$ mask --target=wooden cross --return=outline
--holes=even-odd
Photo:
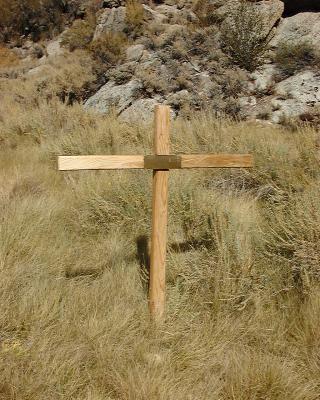
[[[170,169],[209,168],[248,168],[253,166],[253,159],[251,155],[209,154],[198,155],[194,154],[178,155],[170,155],[169,144],[169,134],[170,112],[169,106],[159,105],[155,107],[154,155],[115,155],[83,156],[60,156],[58,160],[59,170],[65,171],[70,170],[106,170],[129,169],[148,169],[153,170],[152,226],[150,275],[149,296],[149,307],[152,318],[158,321],[163,316],[165,305],[165,270],[167,239],[168,190],[168,178]]]

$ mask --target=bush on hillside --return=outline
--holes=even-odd
[[[138,0],[128,0],[126,3],[126,21],[128,28],[128,32],[136,34],[136,35],[142,33],[142,28],[144,20],[144,9],[141,2]]]
[[[7,41],[13,37],[27,34],[31,34],[34,39],[38,38],[43,30],[49,30],[58,27],[62,24],[62,13],[64,9],[64,5],[62,0],[29,0],[25,1],[19,0],[14,0],[9,2],[6,0],[0,0],[0,25],[1,39]]]
[[[70,29],[63,33],[61,42],[62,46],[67,47],[70,51],[74,51],[76,49],[84,49],[88,48],[93,38],[95,25],[89,21],[81,20],[76,20]]]
[[[66,17],[75,17],[83,4],[83,1],[79,0],[0,0],[0,41],[8,41],[22,35],[31,35],[32,40],[39,40],[42,36],[46,36],[59,31],[63,28]],[[88,1],[88,7],[95,7],[96,0]]]
[[[267,52],[269,43],[272,38],[272,32],[267,33],[263,15],[257,10],[253,4],[242,2],[239,6],[237,6],[230,17],[225,22],[222,29],[221,36],[222,47],[231,58],[234,63],[249,71],[253,71],[260,65],[263,63],[266,52]]]
[[[314,66],[319,63],[320,57],[317,53],[315,47],[310,43],[306,41],[302,41],[297,43],[289,42],[283,42],[279,44],[276,50],[275,57],[274,61],[275,61],[281,72],[284,77],[292,76],[297,72],[309,66]]]
[[[127,46],[127,37],[122,33],[116,33],[108,32],[103,35],[96,40],[92,42],[90,48],[92,52],[94,57],[101,62],[105,64],[115,64],[121,59],[124,54],[125,50]]]

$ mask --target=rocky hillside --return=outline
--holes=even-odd
[[[102,113],[114,112],[126,119],[149,119],[155,103],[165,103],[171,106],[174,113],[188,115],[196,110],[204,109],[217,114],[227,114],[240,118],[256,119],[279,123],[294,119],[317,122],[320,118],[320,5],[317,0],[295,1],[266,0],[262,1],[183,0],[173,1],[104,0],[82,2],[69,18],[69,22],[58,36],[31,41],[27,34],[20,44],[11,41],[11,49],[19,58],[24,60],[24,67],[12,77],[31,77],[43,86],[45,81],[52,79],[54,68],[60,68],[59,61],[69,64],[74,56],[77,60],[77,76],[58,94],[69,101],[82,100],[86,108],[92,108]]]

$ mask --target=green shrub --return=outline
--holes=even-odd
[[[76,20],[73,24],[71,28],[69,29],[63,34],[61,44],[66,47],[71,51],[78,49],[86,49],[90,44],[93,38],[95,25],[87,21],[83,20]]]
[[[287,42],[283,42],[279,44],[276,50],[275,56],[274,60],[283,75],[286,77],[290,76],[308,66],[313,66],[318,63],[320,58],[316,51],[315,47],[310,43],[306,41],[302,41],[297,43]]]
[[[263,63],[266,52],[267,52],[269,43],[272,38],[272,33],[267,31],[265,22],[263,16],[253,4],[241,2],[241,4],[237,6],[230,16],[225,22],[222,29],[221,36],[222,47],[231,58],[234,63],[250,71],[254,70]]]
[[[110,64],[114,64],[118,62],[122,57],[124,53],[127,46],[127,37],[122,33],[114,33],[108,32],[103,35],[98,39],[92,42],[90,47],[93,54],[95,58],[99,60],[100,62]]]

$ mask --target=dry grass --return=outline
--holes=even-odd
[[[316,150],[316,132],[308,128],[293,132],[266,126],[217,120],[207,115],[194,116],[190,121],[178,120],[173,124],[172,145],[174,152],[253,152],[257,163],[253,171],[228,170],[172,172],[170,179],[170,214],[167,289],[168,300],[166,322],[157,331],[148,320],[146,286],[136,255],[137,236],[149,234],[151,175],[146,172],[101,172],[59,173],[56,168],[56,155],[61,154],[99,154],[150,152],[152,147],[152,127],[135,127],[114,119],[85,113],[79,105],[69,107],[55,100],[26,105],[7,91],[0,93],[0,398],[8,400],[63,399],[95,400],[110,399],[284,400],[317,400],[320,392],[319,325],[320,321],[319,268],[320,250],[319,167]]]
[[[131,34],[134,33],[137,35],[143,32],[144,14],[144,9],[140,0],[128,0],[126,3],[126,22],[128,26],[128,29]]]
[[[19,63],[20,60],[19,59],[15,53],[11,50],[3,46],[0,46],[0,68],[5,68],[16,67]]]
[[[2,111],[13,108],[18,104],[24,111],[18,115],[16,120],[12,120],[13,126],[16,121],[24,120],[26,125],[27,132],[33,135],[32,128],[29,129],[30,122],[28,113],[26,111],[34,112],[34,107],[41,107],[45,107],[45,101],[57,97],[68,103],[83,98],[94,84],[97,77],[95,73],[95,66],[92,57],[84,50],[76,50],[72,53],[67,52],[50,59],[47,63],[37,65],[36,60],[32,60],[27,63],[23,62],[16,66],[8,67],[0,69],[0,87],[1,95],[0,108]],[[6,79],[9,75],[10,79]]]
[[[305,41],[292,43],[290,42],[284,42],[280,43],[275,52],[274,60],[280,70],[281,77],[284,78],[291,76],[300,71],[307,68],[318,68],[320,60],[320,56],[317,51],[316,47],[311,43]]]

